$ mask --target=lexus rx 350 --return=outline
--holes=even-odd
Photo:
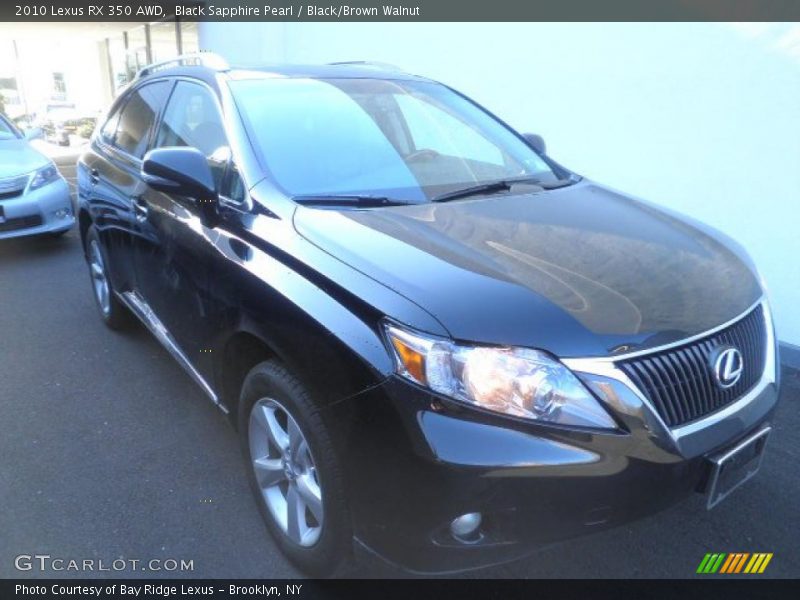
[[[135,314],[237,427],[252,488],[267,527],[287,556],[312,573],[331,574],[360,547],[417,572],[452,571],[515,558],[537,545],[601,530],[662,509],[693,493],[703,493],[711,508],[754,474],[761,459],[777,397],[776,346],[768,303],[757,271],[740,245],[707,226],[580,177],[548,157],[541,137],[518,133],[464,95],[429,79],[367,65],[235,69],[206,54],[146,68],[117,99],[79,163],[80,228],[100,316],[114,329]]]

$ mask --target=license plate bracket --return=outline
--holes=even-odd
[[[736,489],[754,476],[759,469],[768,437],[772,427],[766,426],[737,444],[733,447],[709,457],[712,467],[709,479],[707,509],[711,509],[721,502]]]

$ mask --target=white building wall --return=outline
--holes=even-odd
[[[42,113],[47,104],[53,103],[53,72],[59,72],[63,74],[66,87],[66,96],[63,101],[75,104],[77,109],[91,113],[99,112],[106,107],[110,100],[110,92],[103,83],[108,79],[107,70],[103,71],[102,55],[99,43],[91,39],[81,39],[77,37],[55,36],[48,39],[38,39],[27,36],[16,41],[18,57],[6,53],[4,59],[8,72],[16,76],[20,93],[24,98],[28,113]]]
[[[267,23],[229,24],[201,24],[201,48],[216,51],[237,63],[276,62],[311,63],[364,59],[394,63],[405,70],[438,79],[463,91],[520,130],[543,134],[552,157],[585,176],[638,196],[647,198],[710,223],[740,241],[750,251],[769,285],[780,340],[800,346],[800,180],[800,26],[787,24],[486,24]]]

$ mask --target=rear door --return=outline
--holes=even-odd
[[[133,263],[133,250],[141,233],[140,221],[135,202],[145,187],[140,178],[141,159],[152,137],[157,119],[164,105],[172,84],[167,81],[158,81],[143,85],[129,92],[113,112],[94,144],[92,151],[85,156],[81,169],[80,192],[86,195],[91,214],[109,258],[109,269],[113,286],[120,292],[132,290],[136,287]]]

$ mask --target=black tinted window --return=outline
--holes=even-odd
[[[207,157],[219,189],[225,169],[230,158],[230,152],[221,117],[215,100],[210,91],[201,85],[180,81],[176,86],[165,112],[154,147],[183,146],[193,147],[199,150]]]
[[[244,182],[235,164],[231,161],[224,175],[220,189],[220,194],[232,201],[240,204],[244,202],[246,198],[246,191]]]
[[[119,122],[120,112],[120,108],[117,108],[104,125],[100,134],[102,141],[108,144],[113,144],[114,138]]]
[[[142,157],[146,150],[150,132],[154,125],[157,116],[169,92],[170,82],[159,82],[147,85],[132,93],[122,110],[113,143],[121,150],[138,158]]]

